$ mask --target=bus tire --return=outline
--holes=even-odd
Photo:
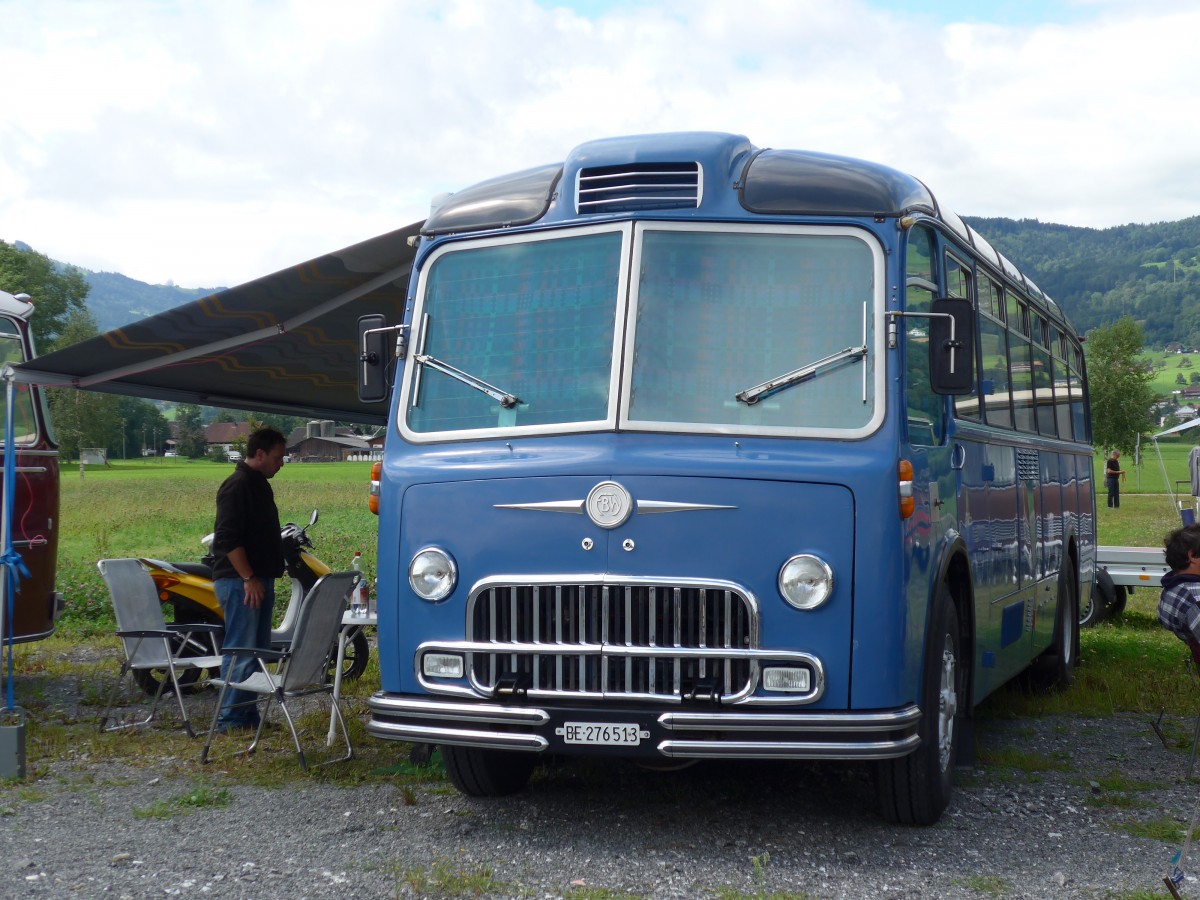
[[[1108,607],[1102,595],[1102,590],[1098,577],[1089,595],[1085,600],[1081,601],[1078,613],[1078,624],[1080,629],[1094,627],[1105,617]]]
[[[526,786],[531,776],[536,759],[533,755],[528,753],[446,745],[441,745],[441,753],[445,770],[453,785],[462,793],[468,796],[485,798],[507,796],[518,792]]]
[[[1033,663],[1028,671],[1029,684],[1036,690],[1043,692],[1055,692],[1065,690],[1073,682],[1078,650],[1078,618],[1076,596],[1076,582],[1071,571],[1064,570],[1060,575],[1058,593],[1058,607],[1052,644]]]
[[[961,705],[967,701],[958,615],[949,591],[944,584],[938,591],[924,659],[921,705],[922,714],[918,730],[921,745],[906,757],[879,761],[876,765],[876,789],[881,815],[891,823],[929,826],[936,823],[950,802],[953,785],[953,773],[961,730],[957,727]]]

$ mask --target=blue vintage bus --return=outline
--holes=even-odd
[[[1069,683],[1077,652],[1079,597],[1089,595],[1095,567],[1095,517],[1085,371],[1079,338],[1056,305],[916,179],[881,165],[819,153],[757,148],[741,135],[686,133],[605,139],[580,145],[564,161],[493,179],[440,200],[419,237],[403,322],[362,319],[362,398],[393,394],[385,456],[373,472],[372,503],[379,515],[379,640],[382,689],[370,701],[369,733],[379,738],[440,745],[450,780],[470,796],[500,796],[523,788],[539,758],[603,754],[657,763],[722,758],[870,760],[875,767],[881,811],[892,822],[934,823],[950,801],[954,764],[976,703],[1020,672],[1053,687]]]

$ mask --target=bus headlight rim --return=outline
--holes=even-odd
[[[778,588],[781,595],[789,605],[800,610],[811,610],[817,608],[827,601],[833,592],[834,580],[832,568],[821,558],[812,554],[797,554],[788,559],[781,567],[778,578]]]
[[[450,553],[438,546],[422,548],[413,557],[408,567],[408,578],[409,586],[418,597],[430,602],[437,602],[446,598],[452,593],[457,584],[458,573],[456,564]]]

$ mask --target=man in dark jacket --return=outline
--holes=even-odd
[[[1178,529],[1170,534],[1165,541],[1165,558],[1171,571],[1161,579],[1163,589],[1158,608],[1158,619],[1161,625],[1171,631],[1196,652],[1200,652],[1200,525],[1192,525]]]
[[[214,562],[214,588],[225,618],[225,646],[269,649],[274,601],[274,581],[284,573],[284,558],[278,512],[269,480],[282,468],[286,444],[284,436],[273,428],[263,428],[249,435],[245,457],[218,490],[213,544]],[[218,731],[257,728],[259,718],[254,693],[227,690],[220,713]],[[236,682],[244,680],[256,670],[252,658],[224,656],[221,676]]]

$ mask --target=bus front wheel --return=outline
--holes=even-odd
[[[463,794],[474,797],[498,797],[511,795],[523,789],[529,781],[536,760],[533,754],[480,748],[443,745],[441,749],[445,770],[453,785]]]
[[[960,731],[957,727],[960,704],[966,702],[964,670],[962,665],[958,616],[949,590],[942,585],[935,601],[933,625],[929,633],[924,664],[919,733],[921,741],[917,749],[906,757],[879,761],[876,770],[876,787],[882,815],[889,821],[900,824],[933,825],[949,804],[953,783],[953,773]]]

